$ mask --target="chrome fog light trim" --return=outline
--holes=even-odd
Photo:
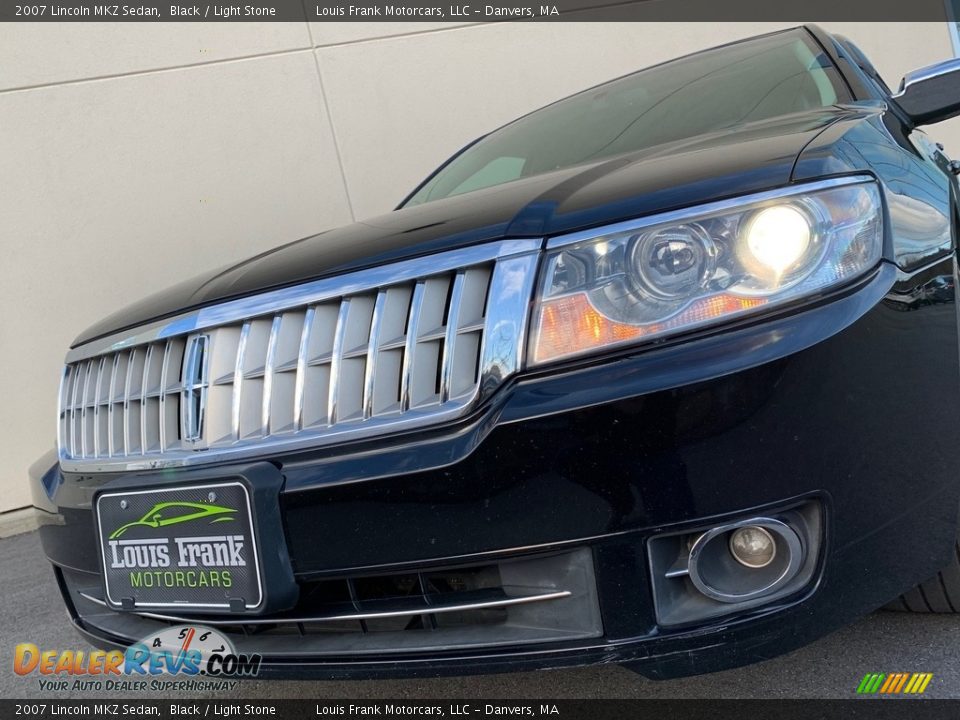
[[[720,602],[735,603],[760,597],[774,592],[787,583],[797,574],[804,560],[803,547],[799,536],[789,525],[777,519],[759,517],[713,528],[702,534],[691,547],[688,562],[688,575],[695,587],[706,596]],[[761,567],[749,567],[737,560],[729,550],[730,535],[735,531],[750,526],[761,528],[772,536],[777,547],[769,562]],[[727,558],[734,562],[729,565],[724,564]],[[744,587],[742,592],[735,589],[738,585]]]

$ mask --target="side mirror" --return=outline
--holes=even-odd
[[[933,124],[960,115],[960,59],[953,59],[908,73],[901,82],[900,89],[892,98],[907,114],[915,125]]]

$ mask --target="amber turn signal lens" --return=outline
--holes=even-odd
[[[634,325],[613,321],[598,311],[583,292],[546,301],[541,305],[534,351],[534,362],[541,363],[577,354],[590,350],[658,334],[675,327],[691,326],[760,306],[767,301],[763,298],[746,298],[729,295],[719,295],[694,301],[687,308],[663,322],[643,325]]]
[[[591,349],[638,338],[649,331],[642,327],[611,321],[595,309],[583,293],[546,301],[541,307],[538,340],[534,353],[536,362],[542,362]]]

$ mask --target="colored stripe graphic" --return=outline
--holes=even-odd
[[[878,692],[885,694],[891,692],[891,687],[896,685],[900,678],[900,673],[893,673],[888,675],[885,681]]]
[[[904,690],[904,693],[917,694],[923,694],[932,678],[932,673],[915,673],[911,678]]]
[[[933,677],[933,673],[867,673],[863,678],[855,691],[859,694],[923,694]]]
[[[864,677],[857,689],[857,694],[873,694],[877,691],[885,677],[885,674],[873,673],[867,673]]]
[[[908,673],[901,673],[900,675],[901,677],[895,688],[893,692],[897,693],[901,692],[902,689],[906,682],[908,678]]]

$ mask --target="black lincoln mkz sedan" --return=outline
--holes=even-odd
[[[121,647],[180,623],[215,627],[241,651],[263,654],[262,672],[316,677],[429,675],[617,662],[651,677],[667,678],[742,665],[796,648],[887,603],[922,612],[960,610],[960,570],[955,553],[960,503],[960,367],[956,308],[957,168],[919,127],[960,114],[960,63],[949,62],[909,74],[895,94],[851,41],[805,26],[730,44],[625,76],[545,107],[478,139],[439,168],[391,214],[304,239],[179,285],[114,314],[80,335],[67,355],[60,392],[58,454],[32,472],[43,543],[75,627],[95,645]]]

